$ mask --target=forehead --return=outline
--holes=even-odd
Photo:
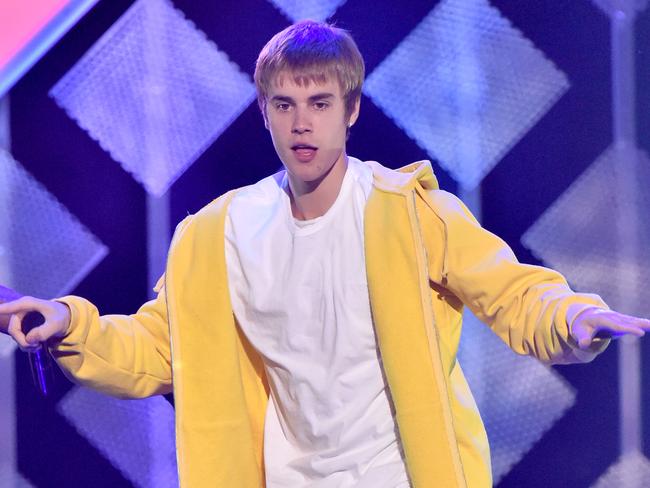
[[[273,78],[269,88],[269,97],[281,94],[303,94],[307,96],[316,93],[327,92],[340,97],[342,94],[340,83],[335,75],[324,72],[304,72],[280,71]]]

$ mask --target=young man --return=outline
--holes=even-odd
[[[588,361],[607,346],[607,337],[643,334],[650,322],[611,312],[597,296],[573,293],[559,274],[544,268],[519,264],[504,242],[481,228],[458,199],[438,189],[429,162],[419,162],[397,171],[346,156],[348,129],[357,121],[364,66],[355,44],[346,31],[306,20],[281,31],[264,47],[257,62],[255,78],[263,118],[285,170],[250,186],[225,194],[180,224],[171,243],[166,274],[157,284],[158,297],[130,316],[100,315],[92,304],[78,296],[49,301],[25,298],[0,306],[0,323],[26,351],[47,340],[60,366],[72,380],[119,397],[141,397],[174,391],[179,475],[182,486],[357,487],[483,487],[491,485],[488,445],[483,425],[456,358],[464,303],[518,353],[531,354],[548,363]],[[43,313],[47,323],[23,335],[20,320],[31,309]]]

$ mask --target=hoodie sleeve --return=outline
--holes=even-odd
[[[157,288],[159,297],[146,303],[133,315],[100,315],[96,307],[86,299],[74,296],[64,297],[56,300],[68,305],[71,312],[71,326],[67,335],[50,349],[53,356],[67,377],[77,383],[113,396],[125,398],[138,398],[170,392],[172,383],[170,348],[164,285],[162,277]]]
[[[113,396],[125,398],[139,398],[172,392],[171,352],[165,276],[162,276],[154,289],[157,293],[156,298],[143,304],[134,315],[100,315],[96,306],[86,299],[74,295],[56,299],[69,307],[71,314],[71,323],[67,334],[59,341],[50,345],[51,353],[66,376],[75,382]],[[186,228],[192,217],[187,217],[177,226],[176,236]]]
[[[437,270],[431,277],[454,294],[482,321],[490,326],[493,331],[517,353],[534,356],[547,363],[589,362],[608,345],[609,340],[595,339],[587,350],[580,350],[570,334],[570,328],[576,316],[587,308],[593,307],[608,308],[598,295],[573,292],[562,275],[548,268],[518,263],[513,252],[502,239],[482,228],[462,202],[456,197],[444,191],[428,191],[438,223],[430,221],[424,230],[425,235],[438,232],[438,242],[445,242],[429,255],[430,270]]]

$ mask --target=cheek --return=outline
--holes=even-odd
[[[346,139],[346,126],[338,119],[334,122],[328,125],[328,131],[329,135],[328,140],[328,146],[335,148],[341,148],[345,145]]]
[[[273,145],[276,151],[277,152],[281,152],[283,151],[284,145],[281,138],[277,137],[275,133],[271,131],[271,137]]]
[[[286,125],[287,121],[287,117],[283,117],[276,113],[267,113],[266,122],[267,128],[272,132],[279,133],[284,126]]]
[[[268,129],[274,144],[281,142],[285,133],[281,126],[278,122],[273,120],[269,120],[267,128]]]

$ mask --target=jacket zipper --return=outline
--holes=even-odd
[[[420,283],[421,298],[423,305],[423,313],[425,321],[425,329],[428,339],[431,358],[441,398],[446,424],[445,428],[447,433],[449,445],[452,452],[452,458],[457,462],[455,467],[459,484],[459,488],[467,486],[453,423],[446,378],[443,370],[439,347],[440,337],[433,312],[433,305],[429,289],[428,256],[426,247],[421,232],[421,227],[416,204],[416,192],[413,188],[410,192],[410,211],[412,215],[413,236],[416,242],[416,258]]]
[[[184,407],[182,389],[183,387],[182,382],[179,378],[180,374],[176,371],[175,364],[179,358],[175,356],[177,351],[180,355],[180,346],[176,343],[173,326],[172,299],[174,295],[171,291],[170,268],[171,270],[171,255],[176,246],[184,229],[179,233],[178,228],[174,235],[168,251],[165,269],[165,280],[164,285],[170,343],[170,353],[171,359],[173,392],[174,396],[176,457],[179,486],[183,488],[184,484],[186,467],[184,460],[184,438],[181,431],[179,420]],[[188,224],[184,223],[184,227]]]

